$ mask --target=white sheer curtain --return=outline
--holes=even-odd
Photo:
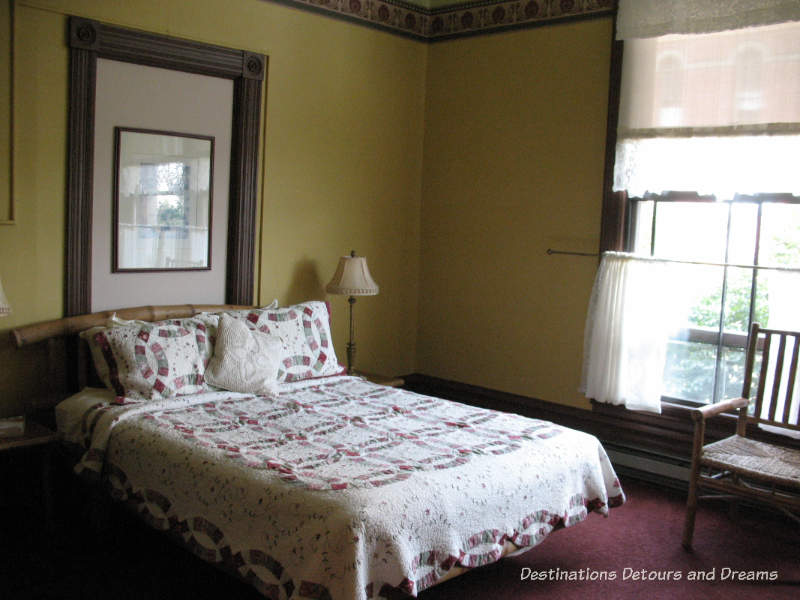
[[[753,267],[725,266],[720,264],[645,257],[623,253],[608,252],[603,255],[595,280],[586,320],[581,391],[588,397],[600,402],[622,405],[630,409],[660,413],[661,396],[681,397],[680,391],[687,382],[682,377],[694,377],[691,372],[679,373],[683,360],[706,360],[682,355],[681,348],[717,345],[717,329],[710,330],[693,323],[693,313],[707,300],[714,281],[721,282],[722,269],[748,270]],[[800,285],[800,269],[778,267],[756,268],[758,272],[759,305],[763,327],[800,331],[800,312],[796,306]],[[743,346],[724,346],[721,350],[722,367],[719,399],[737,397],[741,391],[744,361]],[[712,341],[689,340],[692,331],[713,335]],[[793,415],[800,404],[800,383],[794,390],[792,405]],[[709,380],[708,396],[695,399],[702,402],[713,402],[714,389]],[[726,328],[726,334],[739,335],[744,332]],[[785,391],[787,383],[787,367],[781,383]],[[770,360],[774,361],[777,346],[770,349]]]
[[[620,253],[608,252],[603,255],[594,284],[585,328],[584,357],[581,390],[586,396],[600,402],[622,405],[630,409],[660,413],[664,370],[668,340],[686,319],[687,300],[680,297],[679,266],[673,263]]]
[[[619,141],[616,150],[614,190],[625,190],[630,197],[642,198],[647,192],[658,193],[665,191],[694,191],[701,195],[713,195],[722,200],[731,199],[737,194],[788,193],[800,196],[800,169],[797,164],[800,153],[800,135],[788,136],[749,135],[738,137],[694,137],[690,139],[663,137],[632,137]]]

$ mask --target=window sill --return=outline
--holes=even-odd
[[[592,413],[599,419],[613,419],[617,427],[614,442],[633,445],[653,451],[657,451],[687,459],[691,456],[694,428],[691,416],[692,406],[662,400],[662,413],[658,414],[641,411],[630,410],[625,407],[601,403],[592,400]],[[732,435],[736,432],[737,415],[732,413],[724,413],[707,421],[705,443],[709,443]],[[800,440],[782,435],[769,432],[757,427],[748,427],[747,436],[754,439],[800,448]]]
[[[592,413],[596,421],[614,429],[597,433],[601,440],[643,449],[653,452],[666,454],[687,460],[691,455],[693,435],[693,423],[691,417],[691,408],[684,405],[662,402],[662,414],[627,409],[623,406],[602,403],[592,400]]]

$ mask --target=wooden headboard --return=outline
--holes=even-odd
[[[98,312],[41,322],[16,328],[10,332],[17,348],[42,343],[48,343],[47,360],[48,383],[52,387],[47,391],[48,403],[53,405],[69,395],[78,391],[87,385],[97,381],[86,345],[78,336],[80,332],[95,326],[105,325],[114,314],[123,319],[129,320],[158,321],[189,317],[205,312],[218,312],[228,310],[239,310],[253,308],[246,305],[185,305],[141,306]]]

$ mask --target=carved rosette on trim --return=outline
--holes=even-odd
[[[70,46],[87,50],[96,50],[98,37],[97,33],[96,22],[89,20],[74,17],[70,19]]]
[[[265,70],[264,56],[259,54],[244,52],[243,55],[243,65],[242,74],[244,78],[260,80],[263,79]]]

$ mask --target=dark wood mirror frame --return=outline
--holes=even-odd
[[[70,74],[68,142],[65,274],[65,317],[91,312],[92,205],[94,145],[94,119],[97,58],[103,58],[229,79],[234,82],[225,300],[227,304],[252,305],[253,301],[257,199],[258,146],[260,127],[261,91],[266,71],[267,57],[263,55],[114,26],[76,17],[69,18]]]
[[[112,273],[128,273],[186,271],[209,271],[212,267],[213,190],[214,172],[215,138],[211,136],[181,132],[114,126],[114,160],[112,193],[113,197],[112,214],[112,252],[111,267]],[[151,152],[145,157],[140,147],[136,152],[138,167],[125,161],[132,158],[128,154],[131,150],[126,143],[133,136],[137,136],[141,140],[147,138],[154,140],[169,138],[177,142],[208,145],[208,155],[201,157],[207,160],[210,168],[201,182],[199,176],[181,180],[187,185],[183,190],[197,194],[201,188],[207,190],[207,211],[200,210],[200,214],[206,212],[206,218],[199,223],[206,226],[204,235],[206,250],[203,257],[204,263],[199,265],[169,264],[169,258],[164,266],[151,264],[131,266],[123,263],[125,236],[121,235],[121,228],[125,226],[132,227],[140,226],[150,232],[158,230],[162,236],[168,230],[178,230],[177,235],[188,236],[188,224],[161,223],[155,224],[122,223],[121,215],[125,214],[125,204],[133,202],[130,193],[122,192],[123,169],[133,167],[140,183],[142,176],[139,171],[143,166],[142,161],[149,162],[151,167],[155,167],[154,160],[163,164],[164,159],[160,152],[154,155],[152,145],[147,149]],[[192,199],[183,198],[181,202],[185,201],[184,210],[188,210],[190,214],[197,214],[197,206]],[[184,156],[172,151],[169,161],[180,160],[184,161],[197,158],[197,154]],[[142,190],[141,195],[153,193]],[[139,255],[139,247],[134,254]]]

